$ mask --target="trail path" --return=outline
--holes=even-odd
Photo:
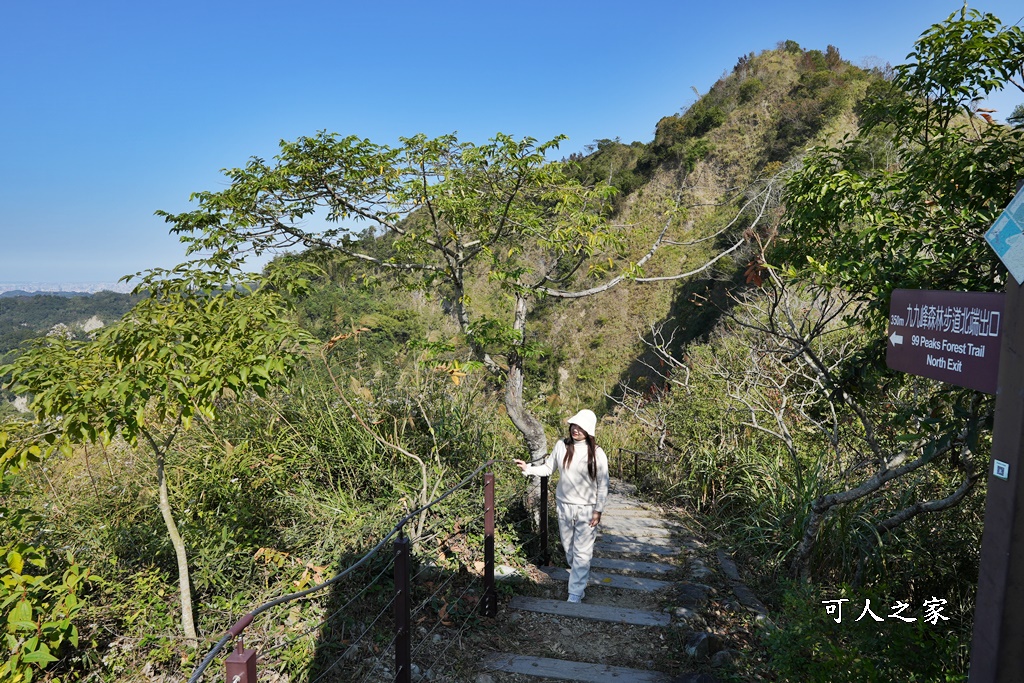
[[[595,550],[590,580],[583,604],[566,603],[568,570],[560,567],[540,567],[540,596],[515,595],[501,617],[505,622],[500,629],[509,636],[496,645],[504,650],[485,655],[474,683],[536,683],[540,681],[578,681],[588,683],[712,683],[717,680],[711,671],[732,665],[739,653],[726,648],[727,640],[706,627],[709,605],[756,611],[764,606],[748,604],[753,595],[738,596],[746,588],[730,574],[736,570],[727,556],[720,556],[730,565],[728,574],[709,567],[701,558],[703,544],[661,508],[639,502],[630,486],[613,479]]]

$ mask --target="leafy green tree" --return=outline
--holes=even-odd
[[[1007,122],[1017,127],[1024,126],[1024,104],[1018,104],[1007,118]]]
[[[467,340],[476,359],[503,384],[506,411],[534,456],[547,452],[543,426],[523,401],[524,361],[537,350],[525,336],[529,311],[542,299],[587,297],[630,280],[644,281],[641,269],[659,247],[676,214],[671,211],[664,229],[646,253],[633,262],[623,252],[625,227],[611,224],[606,217],[611,190],[606,186],[589,188],[573,180],[565,163],[548,163],[545,157],[563,138],[541,143],[500,134],[483,146],[459,141],[454,136],[406,138],[394,149],[351,137],[323,133],[281,144],[281,151],[271,164],[255,157],[246,167],[227,171],[232,184],[222,191],[195,193],[198,209],[180,214],[161,213],[176,232],[192,236],[194,249],[220,248],[224,241],[259,252],[298,247],[344,255],[410,285],[439,293]],[[474,283],[483,277],[504,296],[505,310],[490,316],[474,300]],[[352,231],[357,224],[366,227],[359,235]]]
[[[863,107],[864,132],[834,147],[817,148],[787,185],[787,222],[796,234],[780,254],[793,264],[807,266],[827,280],[870,298],[873,325],[882,323],[892,288],[992,290],[1005,276],[982,236],[1013,194],[1024,158],[1024,132],[1004,126],[986,124],[973,116],[972,103],[1009,83],[1024,67],[1024,31],[1019,27],[1002,27],[997,17],[965,9],[921,34],[909,63],[896,67],[894,80]]]
[[[176,556],[184,633],[192,642],[197,639],[193,616],[187,552],[171,509],[166,472],[168,454],[175,437],[196,419],[214,420],[218,404],[251,390],[260,395],[285,381],[306,337],[285,319],[286,297],[278,285],[294,290],[305,284],[293,271],[286,280],[273,270],[264,281],[242,272],[240,261],[220,250],[207,259],[187,263],[170,270],[159,269],[141,273],[134,294],[146,296],[119,322],[102,329],[91,342],[53,336],[40,340],[8,366],[0,368],[0,375],[10,374],[9,389],[30,396],[40,438],[35,442],[23,439],[3,457],[23,463],[58,449],[69,456],[75,444],[100,441],[105,444],[118,437],[134,447],[141,441],[154,457],[159,509]]]
[[[1006,281],[1006,274],[982,236],[1013,194],[1024,160],[1024,130],[986,123],[974,115],[974,103],[991,92],[1017,83],[1024,67],[1024,32],[1019,26],[1003,27],[996,17],[965,8],[921,34],[907,64],[896,67],[893,81],[875,92],[861,110],[865,125],[859,135],[836,146],[816,148],[787,183],[785,202],[789,238],[769,257],[788,266],[791,278],[807,277],[826,288],[840,288],[855,295],[857,315],[851,319],[867,327],[869,338],[883,339],[890,294],[894,288],[992,291]],[[812,502],[795,560],[805,576],[811,550],[824,520],[835,507],[866,500],[892,488],[900,477],[948,462],[960,470],[960,478],[937,499],[904,501],[874,525],[878,537],[912,518],[959,502],[978,477],[977,468],[961,467],[985,442],[978,437],[991,417],[991,400],[973,392],[941,387],[911,404],[899,398],[900,382],[882,375],[885,343],[873,343],[842,364],[842,373],[820,371],[829,393],[854,414],[874,460],[862,477],[836,483],[839,489],[822,493]],[[813,363],[811,337],[799,330],[786,338]],[[872,403],[890,411],[867,412],[864,407]]]

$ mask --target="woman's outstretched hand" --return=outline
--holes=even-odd
[[[525,470],[527,466],[527,464],[524,460],[515,459],[513,462],[519,467],[521,471],[525,473]]]

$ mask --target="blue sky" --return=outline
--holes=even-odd
[[[703,93],[743,55],[791,39],[810,49],[836,45],[843,57],[859,65],[868,59],[900,64],[921,32],[961,6],[955,1],[862,0],[858,3],[733,1],[533,2],[294,2],[157,0],[123,2],[35,0],[5,3],[0,12],[0,139],[0,282],[110,281],[144,268],[171,266],[183,260],[183,251],[154,210],[186,211],[190,192],[224,187],[220,168],[242,166],[250,155],[272,157],[278,141],[327,130],[393,144],[400,136],[457,132],[464,140],[483,141],[498,131],[541,139],[566,133],[565,155],[599,138],[650,141],[657,121],[694,101],[693,86]],[[1021,0],[993,0],[971,6],[994,13],[1009,25],[1022,19]],[[1004,118],[1024,97],[1013,92],[991,102]]]

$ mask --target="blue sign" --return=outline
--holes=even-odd
[[[1024,283],[1024,191],[1017,193],[984,236],[986,240],[999,257],[1019,285]]]

